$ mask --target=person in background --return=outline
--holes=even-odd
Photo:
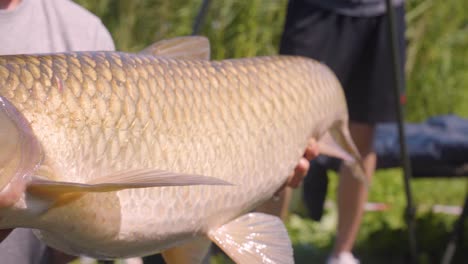
[[[110,50],[114,50],[115,48],[111,35],[97,17],[78,5],[68,0],[0,0],[0,55],[44,53],[75,51]],[[0,245],[0,263],[28,264],[52,264],[65,263],[75,258],[50,249],[43,243],[36,238],[30,229],[19,228],[12,230],[0,230],[0,240],[10,234]]]
[[[367,177],[371,180],[376,166],[376,156],[373,150],[373,143],[375,124],[379,122],[396,121],[396,112],[392,90],[395,85],[392,73],[391,48],[386,11],[385,0],[289,0],[286,20],[280,46],[280,54],[297,55],[309,57],[325,63],[335,72],[345,91],[350,117],[350,132],[363,158]],[[351,176],[349,171],[341,167],[338,191],[338,228],[334,247],[327,263],[340,264],[351,264],[360,262],[351,253],[361,221],[364,206],[368,193],[366,187],[360,182]],[[392,4],[395,9],[399,41],[401,61],[400,70],[404,71],[405,52],[404,33],[405,29],[404,14],[404,0],[393,0]],[[313,177],[306,181],[315,181]]]
[[[110,34],[102,23],[99,18],[80,6],[69,0],[56,0],[52,1],[42,0],[0,0],[0,44],[0,55],[15,54],[48,53],[56,52],[110,50],[116,50]]]

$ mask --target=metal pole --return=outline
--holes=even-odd
[[[409,234],[410,258],[411,263],[417,263],[417,246],[415,230],[415,206],[414,208],[410,183],[411,177],[411,165],[408,153],[405,137],[403,110],[401,104],[401,93],[403,86],[403,73],[401,68],[400,55],[398,41],[398,36],[396,30],[394,8],[392,7],[391,0],[386,0],[386,4],[390,37],[392,50],[392,56],[393,72],[395,83],[394,95],[397,114],[397,119],[400,149],[400,155],[403,167],[405,192],[407,204],[405,215]]]
[[[201,26],[207,11],[210,4],[210,0],[203,0],[202,4],[196,17],[194,23],[192,31],[192,35],[196,35],[199,34]]]
[[[455,222],[453,231],[452,232],[441,262],[443,264],[449,264],[451,263],[456,250],[457,244],[459,241],[463,233],[463,229],[466,218],[467,220],[468,214],[468,192],[465,196],[465,200],[462,212],[458,220]]]

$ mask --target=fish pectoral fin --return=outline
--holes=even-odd
[[[138,170],[130,170],[118,172],[107,176],[96,178],[86,183],[67,182],[50,180],[46,178],[36,176],[31,179],[27,186],[27,194],[32,195],[40,199],[49,201],[52,207],[56,207],[65,205],[81,197],[86,193],[99,192],[108,192],[117,191],[125,189],[173,186],[215,185],[232,185],[223,180],[212,177],[193,174],[188,174],[169,172],[161,170],[147,169],[140,169]]]
[[[151,45],[138,53],[143,54],[147,54],[156,56],[160,57],[164,57],[182,59],[191,59],[210,60],[210,45],[209,41],[206,37],[198,36],[186,36],[182,37],[178,37],[170,39],[164,40],[159,41]]]
[[[368,184],[368,180],[366,176],[364,167],[362,159],[360,154],[357,148],[354,143],[349,131],[347,124],[343,123],[339,123],[334,126],[321,137],[318,142],[319,150],[320,154],[322,154],[333,157],[341,159],[344,161],[344,165],[350,169],[354,177],[360,180],[367,186]]]
[[[260,213],[249,213],[238,218],[216,229],[209,232],[208,236],[214,242],[228,255],[237,263],[294,263],[292,246],[286,229],[282,221],[277,217],[271,215]]]
[[[205,238],[200,237],[193,240],[180,246],[163,251],[162,254],[164,259],[167,264],[198,264],[202,263],[207,256],[211,245],[211,241]]]
[[[126,189],[171,186],[213,185],[231,185],[230,183],[213,177],[191,174],[177,173],[160,170],[148,169],[140,169],[136,170],[128,170],[115,173],[102,177],[96,178],[86,183],[67,182],[50,180],[39,177],[34,177],[28,185],[26,190],[30,193],[41,196],[55,196],[65,194],[95,192],[111,192]]]

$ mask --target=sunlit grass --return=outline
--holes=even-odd
[[[390,209],[380,212],[366,212],[363,219],[356,246],[356,253],[367,263],[401,263],[407,257],[408,251],[407,233],[404,215],[406,204],[401,170],[397,169],[377,171],[370,189],[369,202],[387,203]],[[436,204],[461,206],[463,204],[467,185],[467,179],[461,178],[453,179],[412,179],[411,184],[417,208],[417,234],[420,247],[420,259],[425,263],[426,258],[435,258],[440,259],[456,216],[431,213],[431,207]],[[335,206],[329,206],[321,222],[315,222],[306,218],[300,206],[295,207],[300,209],[290,217],[288,227],[295,249],[297,263],[307,263],[311,259],[319,261],[324,261],[331,248],[336,230],[336,222],[337,212]],[[331,172],[329,176],[330,181],[327,199],[334,204],[336,197],[337,175]],[[463,256],[468,257],[466,244],[464,245],[457,256],[459,261]]]

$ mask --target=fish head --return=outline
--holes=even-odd
[[[7,207],[11,207],[23,195],[28,180],[39,166],[41,158],[41,150],[40,145],[33,133],[30,124],[17,108],[4,97],[0,96],[0,209]]]

